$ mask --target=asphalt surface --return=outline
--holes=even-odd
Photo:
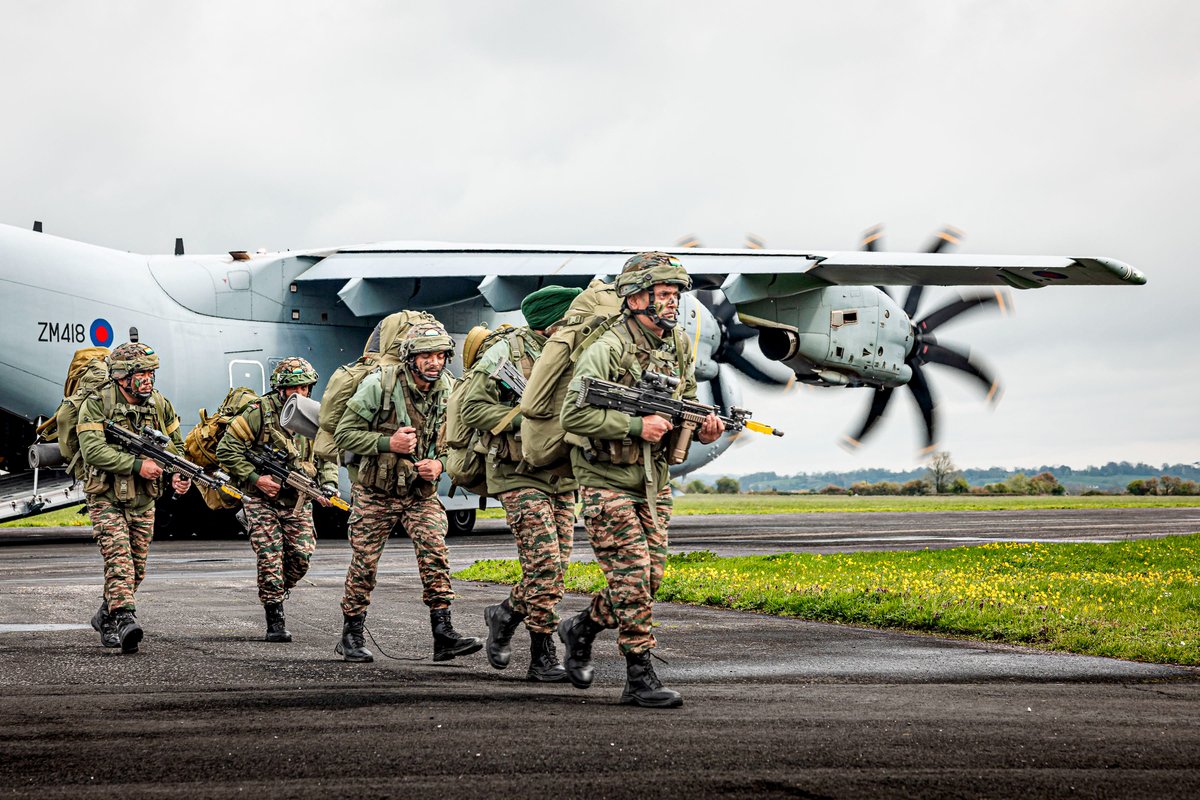
[[[0,796],[54,797],[492,797],[501,796],[596,797],[1200,797],[1200,671],[664,604],[656,606],[661,678],[686,698],[682,709],[652,712],[618,705],[624,669],[610,632],[596,646],[597,682],[587,691],[526,683],[526,636],[517,634],[511,667],[496,672],[480,653],[445,664],[433,664],[428,626],[409,543],[394,538],[386,550],[367,625],[377,640],[374,664],[345,664],[332,652],[341,624],[337,605],[350,550],[344,541],[321,541],[309,577],[286,604],[294,643],[267,644],[254,588],[253,555],[245,541],[163,541],[153,544],[148,577],[139,593],[139,616],[148,634],[137,656],[105,650],[86,624],[99,596],[101,560],[86,540],[47,546],[7,532],[0,554]],[[726,552],[940,546],[997,538],[1100,539],[1200,531],[1195,509],[1124,512],[998,512],[682,518],[673,527],[673,549]],[[483,636],[482,609],[504,597],[505,587],[458,582],[455,623],[466,634]],[[455,569],[480,558],[514,555],[503,533],[452,539]],[[586,598],[569,595],[564,608],[580,609]],[[580,533],[576,555],[591,558]]]

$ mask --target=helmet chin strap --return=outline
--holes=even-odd
[[[124,378],[118,380],[118,384],[131,396],[136,398],[140,401],[144,401],[150,398],[153,392],[154,382],[153,376],[149,381],[149,390],[144,393],[140,392],[135,384],[134,375],[131,373]]]
[[[649,322],[665,331],[673,330],[676,326],[679,320],[662,317],[659,314],[659,309],[656,301],[649,307],[635,310],[631,309],[631,314],[639,316],[644,316]]]
[[[435,383],[441,376],[445,369],[445,364],[441,367],[437,369],[436,373],[431,376],[419,370],[416,363],[416,359],[413,358],[408,361],[409,368],[412,373],[428,383]]]

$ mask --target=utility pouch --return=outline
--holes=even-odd
[[[398,469],[398,454],[389,452],[380,454],[374,457],[372,465],[374,469],[369,484],[384,491],[392,491],[396,485],[396,481]],[[368,484],[368,480],[363,478],[360,469],[360,481]]]
[[[103,495],[110,487],[110,475],[105,472],[92,468],[88,470],[86,480],[84,484],[84,492],[88,495]]]
[[[136,499],[137,495],[136,480],[134,475],[113,475],[113,490],[116,500],[123,502],[131,502]]]
[[[626,466],[641,463],[641,452],[639,446],[629,437],[619,440],[606,440],[607,449],[611,463],[618,466]]]

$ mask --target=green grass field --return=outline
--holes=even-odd
[[[706,552],[671,556],[657,599],[806,619],[913,631],[1157,663],[1200,665],[1200,534],[1106,544],[1000,543],[940,550],[832,554],[784,554],[723,559]],[[463,579],[513,583],[520,573],[517,561],[481,561],[455,575]],[[566,580],[569,591],[592,593],[604,584],[603,574],[594,562],[571,564]]]
[[[1200,507],[1200,497],[1172,496],[995,496],[978,495],[906,496],[740,495],[714,495],[683,495],[675,498],[675,513],[679,515],[850,512],[980,511],[1042,509],[1070,509]],[[50,527],[88,524],[87,516],[75,514],[75,507],[23,519],[0,523],[0,527]],[[504,519],[503,509],[489,508],[480,512],[479,519]]]

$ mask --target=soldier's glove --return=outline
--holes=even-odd
[[[332,497],[338,495],[339,489],[337,485],[330,483],[326,483],[321,486],[321,491],[327,496]]]

